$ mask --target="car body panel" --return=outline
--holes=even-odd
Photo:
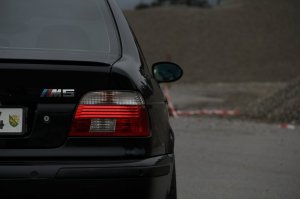
[[[170,185],[173,169],[173,156],[169,155],[140,160],[136,159],[131,160],[103,161],[70,161],[62,160],[58,162],[47,161],[39,162],[10,162],[0,165],[0,181],[1,191],[0,196],[4,198],[21,198],[26,199],[37,198],[50,199],[54,198],[79,199],[79,198],[92,199],[102,197],[108,199],[128,198],[137,199],[165,199],[168,195],[170,191]]]

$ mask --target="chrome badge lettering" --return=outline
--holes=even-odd
[[[45,98],[45,97],[50,98],[59,98],[61,97],[66,98],[70,98],[75,97],[75,89],[44,89],[42,92],[40,97]]]

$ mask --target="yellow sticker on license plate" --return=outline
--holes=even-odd
[[[0,134],[22,133],[23,131],[23,116],[24,112],[22,108],[0,108]]]

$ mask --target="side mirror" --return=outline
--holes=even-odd
[[[181,67],[174,63],[168,62],[158,62],[160,63],[155,63],[152,68],[153,75],[156,80],[160,83],[165,82],[173,82],[179,80],[183,75],[183,71],[181,68]]]

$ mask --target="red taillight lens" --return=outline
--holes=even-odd
[[[84,96],[77,108],[69,136],[78,137],[146,137],[150,136],[148,120],[148,115],[142,98],[139,93],[133,92],[107,91],[91,92]]]

